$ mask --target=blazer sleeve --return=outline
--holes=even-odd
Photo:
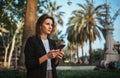
[[[35,50],[33,41],[32,37],[29,37],[26,43],[24,51],[25,55],[25,64],[27,69],[34,69],[38,67],[39,65],[40,67],[39,60],[35,55],[35,54],[34,50],[35,52],[34,48]]]

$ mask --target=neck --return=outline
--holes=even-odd
[[[46,40],[47,39],[47,35],[41,34],[40,37],[42,40]]]

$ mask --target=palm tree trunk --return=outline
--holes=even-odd
[[[27,0],[27,4],[26,8],[27,6],[26,10],[25,23],[23,33],[22,43],[22,47],[19,60],[18,67],[19,65],[18,69],[22,67],[23,69],[24,67],[25,64],[24,63],[25,60],[24,53],[25,42],[26,43],[28,37],[35,34],[35,26],[36,20],[37,14],[36,16],[37,10],[37,6],[38,0]]]
[[[80,63],[79,54],[79,48],[77,43],[77,63]]]
[[[72,50],[70,50],[70,62],[72,62]]]
[[[89,42],[89,53],[90,55],[89,64],[92,64],[92,45],[90,39]]]
[[[83,56],[84,58],[84,53],[83,46],[81,47],[82,51],[82,63],[84,63],[84,59]]]

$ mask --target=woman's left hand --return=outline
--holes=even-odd
[[[56,59],[60,61],[63,57],[64,56],[64,52],[62,50],[58,50],[56,57]]]

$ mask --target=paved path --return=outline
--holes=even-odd
[[[58,65],[57,70],[95,70],[93,69],[97,66],[59,66]]]

